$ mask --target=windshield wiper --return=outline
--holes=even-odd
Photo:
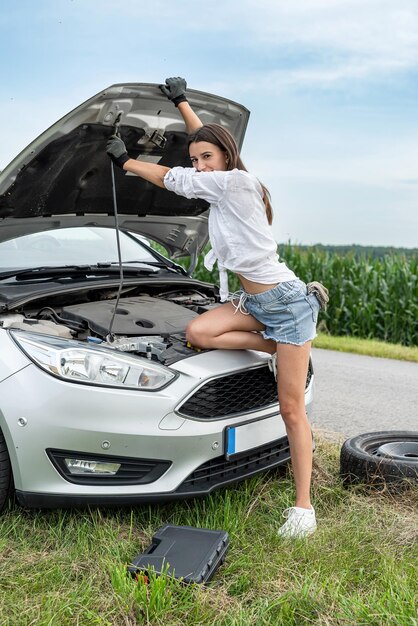
[[[0,280],[15,277],[22,279],[27,277],[30,278],[42,278],[44,277],[87,274],[113,274],[119,272],[119,264],[114,265],[107,263],[94,265],[76,265],[54,266],[43,266],[31,268],[31,267],[0,272]],[[127,267],[123,267],[124,274],[151,274],[155,272],[152,269]]]
[[[133,260],[131,261],[124,261],[123,264],[142,264],[151,266],[156,267],[164,268],[168,270],[173,270],[177,273],[181,273],[187,276],[187,272],[184,267],[170,260],[164,261],[143,261]],[[116,266],[117,261],[111,264]]]

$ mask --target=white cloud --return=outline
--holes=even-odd
[[[260,52],[263,47],[269,51],[266,66],[281,66],[285,62],[284,69],[264,69],[253,64],[245,69],[245,86],[240,79],[241,89],[250,90],[260,79],[271,86],[279,87],[303,85],[319,85],[324,87],[345,81],[379,79],[418,67],[418,8],[416,0],[341,0],[293,0],[289,2],[274,0],[227,0],[219,7],[199,4],[199,18],[189,12],[194,3],[187,0],[181,0],[175,3],[157,2],[151,10],[163,11],[165,20],[172,20],[179,34],[202,32],[202,51],[198,50],[196,55],[205,57],[205,47],[209,49],[209,60],[212,53],[210,33],[231,33],[242,50],[253,48]],[[132,0],[128,3],[127,10],[136,12],[139,8]],[[277,63],[272,62],[272,50],[277,56]]]
[[[276,69],[246,71],[246,89],[251,90],[252,86],[261,82],[272,89],[282,89],[290,86],[344,86],[346,81],[381,80],[418,67],[418,7],[415,0],[401,0],[396,3],[391,0],[293,0],[285,3],[274,0],[242,0],[242,14],[240,27],[249,34],[248,40],[253,45],[276,51],[277,63],[269,63]]]
[[[156,0],[146,3],[135,0],[125,0],[122,5],[113,0],[63,1],[44,0],[36,10],[35,20],[52,24],[63,24],[78,33],[77,46],[103,46],[114,43],[127,50],[138,51],[135,60],[139,70],[144,59],[147,68],[151,56],[158,62],[162,50],[172,50],[173,57],[190,46],[190,63],[196,65],[196,76],[203,65],[214,70],[219,64],[218,54],[225,54],[225,69],[235,63],[234,80],[228,83],[223,90],[231,94],[231,87],[238,93],[251,92],[258,83],[270,91],[299,87],[348,88],[355,82],[382,81],[418,67],[418,0],[268,0],[225,0],[221,3],[204,3],[196,4],[195,0]],[[13,27],[18,10],[16,6],[9,14],[9,28]],[[133,57],[127,55],[122,66],[130,66]],[[206,83],[204,87],[210,90],[223,85]],[[3,15],[0,22],[6,26],[7,15]],[[202,76],[212,72],[201,70]]]
[[[290,3],[276,2],[272,0],[242,0],[251,12],[246,14],[249,22],[259,38],[284,45],[292,44],[325,48],[355,53],[393,55],[407,60],[412,57],[416,60],[418,37],[417,29],[418,15],[416,0],[400,0],[396,3],[391,0],[294,0]]]
[[[336,52],[375,56],[379,55],[394,59],[403,64],[416,63],[418,48],[418,8],[416,0],[314,0],[224,0],[221,5],[213,3],[196,5],[195,0],[155,0],[151,3],[140,3],[136,0],[125,0],[122,8],[112,0],[91,0],[83,5],[83,22],[87,21],[86,15],[96,13],[96,18],[100,20],[107,16],[110,21],[117,15],[122,23],[137,23],[138,41],[149,34],[149,28],[154,28],[156,44],[174,35],[186,39],[194,34],[201,34],[201,49],[195,52],[200,57],[213,54],[212,37],[215,33],[234,32],[237,42],[241,32],[243,42],[259,44],[265,42],[278,48],[296,46],[317,51],[323,49]],[[64,11],[61,3],[48,3],[44,10],[59,15]],[[164,25],[159,32],[155,24],[159,22]],[[100,16],[96,12],[100,6]],[[171,29],[167,29],[167,24],[171,24]]]

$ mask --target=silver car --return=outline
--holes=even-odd
[[[24,507],[45,507],[141,503],[198,496],[289,461],[289,447],[279,409],[275,379],[268,369],[266,354],[253,351],[197,350],[185,342],[187,321],[219,304],[218,287],[192,278],[198,256],[207,242],[207,203],[184,199],[119,170],[114,172],[105,151],[106,140],[117,128],[134,158],[169,165],[188,165],[185,128],[176,108],[161,94],[156,84],[113,85],[84,103],[43,133],[0,174],[0,511],[14,492]],[[212,95],[188,89],[188,99],[203,122],[217,122],[228,128],[241,146],[249,114],[240,104]],[[310,365],[306,386],[306,407],[309,416],[313,397],[313,373]],[[175,260],[181,257],[191,257],[188,272]]]

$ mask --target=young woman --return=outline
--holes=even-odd
[[[107,143],[107,152],[116,165],[176,194],[189,198],[200,198],[210,202],[209,235],[212,249],[205,259],[205,265],[210,268],[217,259],[220,276],[220,296],[224,304],[195,318],[187,327],[186,336],[192,345],[202,348],[235,349],[252,349],[272,354],[269,364],[277,379],[280,411],[285,424],[289,442],[296,490],[296,505],[283,512],[287,520],[278,532],[281,537],[305,537],[316,530],[315,513],[310,500],[310,490],[312,466],[312,436],[305,409],[305,386],[312,340],[316,335],[316,324],[320,304],[314,293],[307,294],[307,286],[277,257],[277,245],[271,232],[272,212],[267,191],[253,175],[247,172],[240,158],[234,138],[227,130],[216,124],[203,125],[188,103],[186,96],[186,81],[180,77],[167,79],[161,90],[179,108],[189,134],[188,144],[192,168],[175,167],[171,168],[130,159],[122,140],[113,135]],[[226,269],[236,273],[242,286],[240,295],[229,298]]]

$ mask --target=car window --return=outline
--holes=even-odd
[[[23,236],[0,243],[0,268],[21,268],[38,266],[73,265],[105,263],[116,263],[118,259],[116,232],[113,228],[78,227],[51,230]],[[121,253],[123,262],[149,262],[157,260],[147,245],[147,240],[139,235],[130,236],[124,232],[120,232]]]

